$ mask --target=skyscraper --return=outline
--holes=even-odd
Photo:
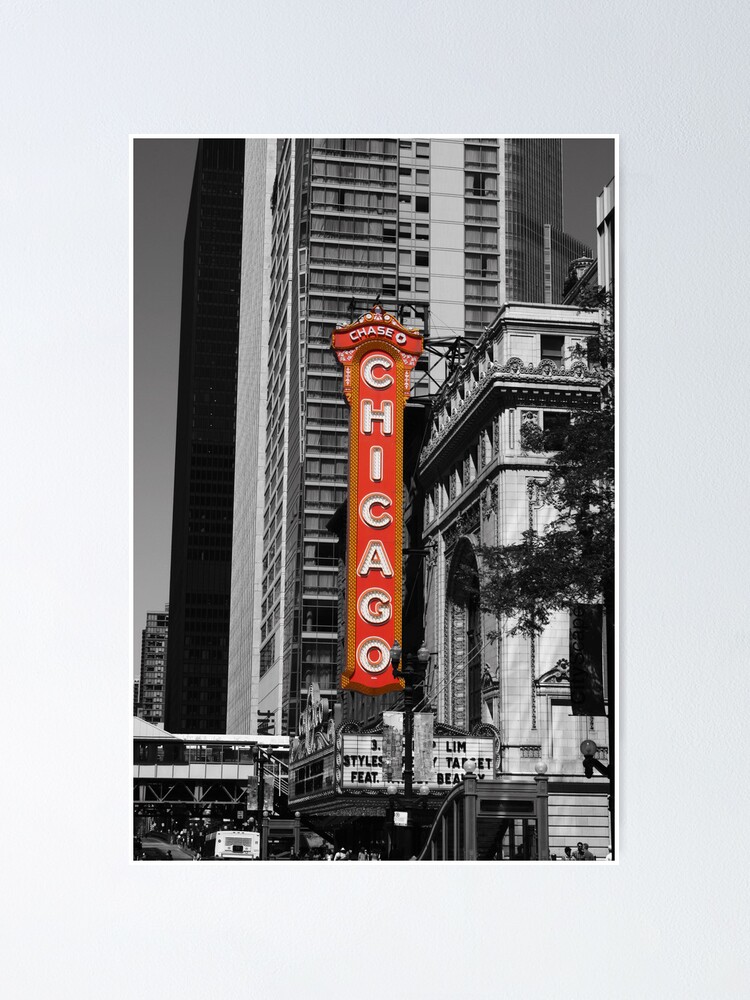
[[[245,140],[202,139],[199,143],[185,238],[184,254],[170,588],[170,636],[166,679],[165,724],[173,732],[225,733],[234,485],[235,429]]]
[[[276,732],[294,732],[310,679],[330,698],[336,698],[338,625],[336,544],[326,525],[346,494],[348,412],[341,390],[341,375],[330,346],[331,329],[367,310],[378,299],[407,325],[424,330],[428,348],[415,373],[413,396],[426,395],[444,380],[451,351],[477,339],[505,300],[560,301],[566,267],[556,265],[557,257],[578,256],[589,249],[562,234],[562,173],[560,140],[330,138],[275,141],[275,173],[260,257],[269,260],[264,506],[259,613],[246,616],[246,629],[260,627],[260,649],[250,657],[251,639],[237,636],[237,656],[230,657],[231,716],[237,729],[255,729],[258,712],[274,712]],[[268,204],[268,183],[263,183],[255,195]],[[550,228],[545,271],[545,224]],[[251,571],[245,561],[234,579]],[[247,692],[255,684],[257,697]]]
[[[166,666],[168,649],[169,604],[163,612],[147,612],[146,625],[142,632],[140,681],[138,687],[138,710],[135,714],[146,721],[156,725],[164,722],[164,697]]]
[[[265,507],[267,400],[278,417],[277,389],[284,379],[284,367],[279,370],[278,357],[274,354],[273,377],[268,383],[268,359],[270,344],[271,232],[272,220],[271,199],[276,171],[276,143],[247,138],[245,151],[244,209],[239,341],[230,622],[229,627],[229,662],[233,666],[228,675],[227,710],[227,732],[234,733],[255,731],[259,697],[266,694],[260,682],[261,588],[266,567],[262,566]],[[269,484],[278,458],[277,454],[269,468]]]

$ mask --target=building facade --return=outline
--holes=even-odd
[[[169,627],[169,605],[166,605],[163,612],[147,612],[146,625],[142,632],[140,679],[136,686],[136,695],[137,707],[133,713],[145,721],[157,725],[164,723],[164,699]]]
[[[269,461],[266,445],[268,430],[273,434],[277,426],[266,422],[268,398],[276,405],[276,391],[285,376],[285,361],[279,368],[277,355],[273,356],[273,377],[269,385],[271,251],[272,212],[271,199],[276,171],[276,145],[259,139],[246,139],[245,166],[237,388],[235,464],[227,702],[227,732],[256,732],[253,723],[263,709],[258,703],[268,701],[265,685],[260,685],[261,607],[262,599],[264,518],[266,514],[264,498],[265,484],[273,481],[274,466]]]
[[[338,624],[337,555],[328,522],[346,496],[348,412],[341,390],[341,373],[329,345],[333,327],[368,310],[377,299],[407,326],[424,331],[429,348],[414,374],[413,399],[429,397],[493,319],[500,304],[511,298],[560,301],[569,252],[575,257],[589,249],[562,234],[562,177],[560,140],[347,138],[274,140],[275,172],[264,239],[269,261],[265,458],[261,584],[254,609],[242,630],[260,626],[260,649],[249,654],[251,639],[239,639],[229,661],[231,728],[254,732],[259,714],[273,713],[275,732],[295,732],[311,679],[317,682],[324,697],[337,699],[339,632]],[[245,558],[234,570],[233,592],[239,593],[240,576],[250,573]],[[245,212],[258,219],[263,210],[246,199]],[[255,197],[268,200],[267,184],[258,187]]]
[[[573,631],[592,621],[589,640],[601,685],[606,677],[606,646],[600,606],[580,608],[579,619],[560,610],[537,638],[508,634],[513,622],[499,621],[482,611],[477,548],[521,543],[525,530],[541,532],[555,513],[540,502],[537,485],[547,476],[547,460],[575,410],[599,406],[602,382],[599,372],[586,366],[586,341],[599,330],[600,313],[563,306],[512,303],[503,307],[462,366],[453,373],[435,397],[429,436],[420,461],[420,479],[425,492],[424,543],[429,552],[425,589],[425,642],[432,655],[421,710],[434,710],[438,721],[470,730],[489,723],[500,732],[502,776],[529,781],[538,765],[546,766],[550,784],[549,815],[549,849],[557,853],[582,839],[602,858],[609,842],[608,783],[601,778],[582,780],[580,743],[593,739],[605,764],[608,756],[607,691],[603,691],[605,707],[597,706],[592,715],[578,714],[582,696],[570,668]],[[524,431],[530,424],[544,436],[544,451],[531,451]]]
[[[184,252],[170,586],[170,633],[165,696],[165,725],[174,732],[226,732],[235,447],[245,140],[202,139],[199,143],[185,237]]]

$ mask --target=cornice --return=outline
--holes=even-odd
[[[438,418],[447,405],[449,398],[457,396],[457,387],[453,387],[451,393],[445,392],[435,400],[433,411],[433,428],[430,438],[421,452],[421,465],[431,464],[431,455],[468,419],[482,408],[493,389],[508,389],[515,392],[519,389],[547,391],[551,388],[563,392],[577,391],[599,392],[605,380],[600,370],[588,368],[582,361],[575,362],[567,368],[560,368],[551,361],[545,360],[538,365],[524,364],[521,358],[513,357],[503,365],[496,362],[489,362],[481,377],[466,391],[462,400],[456,403],[456,408],[445,421],[442,427],[438,427]]]

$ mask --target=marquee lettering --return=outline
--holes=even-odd
[[[372,493],[363,498],[360,504],[360,517],[365,524],[372,528],[379,529],[386,527],[392,523],[393,519],[392,515],[385,511],[379,515],[373,514],[372,508],[377,505],[387,509],[391,504],[391,500],[387,495],[380,493]]]
[[[364,640],[357,651],[357,658],[360,665],[365,672],[375,674],[380,673],[390,664],[390,646],[381,638],[371,637]]]
[[[380,482],[383,477],[383,451],[382,447],[373,445],[370,449],[370,477],[373,482]]]
[[[343,390],[350,407],[350,450],[347,542],[346,659],[340,686],[374,696],[403,688],[403,679],[394,677],[390,665],[390,650],[396,639],[401,642],[402,549],[403,545],[403,416],[410,389],[411,374],[423,350],[421,332],[406,328],[378,306],[352,324],[337,328],[332,335],[332,347],[344,368]]]
[[[383,389],[388,387],[393,384],[393,377],[390,375],[375,376],[374,371],[375,368],[391,369],[394,363],[388,356],[379,354],[371,354],[362,364],[362,377],[365,383],[370,387],[376,389]]]
[[[373,433],[374,425],[375,422],[380,422],[383,436],[391,436],[393,432],[393,405],[390,401],[385,401],[381,410],[374,409],[374,401],[365,398],[362,402],[362,433],[369,435]]]
[[[358,601],[358,611],[361,618],[370,624],[377,625],[385,624],[391,617],[391,597],[385,590],[372,588],[363,592]]]
[[[361,561],[357,569],[358,576],[366,576],[371,572],[377,570],[381,572],[384,577],[393,577],[394,573],[393,569],[389,561],[386,550],[382,542],[378,540],[371,540],[368,544]]]

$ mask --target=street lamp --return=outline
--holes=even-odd
[[[398,670],[403,653],[397,639],[390,651],[390,655],[394,678],[403,677],[405,683],[404,690],[404,731],[405,753],[404,782],[404,793],[406,798],[410,799],[412,795],[413,767],[413,752],[412,743],[413,721],[413,702],[414,688],[417,681],[423,680],[426,666],[429,661],[430,654],[423,643],[415,654],[406,654],[404,668]]]
[[[580,751],[583,757],[583,765],[585,774],[587,778],[592,778],[594,769],[604,776],[610,778],[610,768],[606,765],[602,764],[595,756],[599,749],[598,745],[593,740],[587,739],[580,743]]]

